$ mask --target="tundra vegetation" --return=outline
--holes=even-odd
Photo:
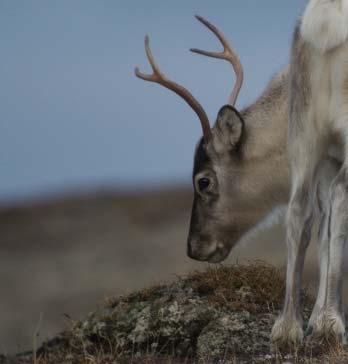
[[[236,264],[229,266],[208,267],[205,271],[194,272],[184,277],[178,277],[172,284],[162,284],[124,296],[108,299],[81,321],[73,321],[67,318],[67,330],[46,343],[34,353],[24,353],[12,358],[1,357],[0,364],[13,364],[36,363],[45,364],[68,363],[91,363],[96,364],[115,363],[281,363],[285,361],[301,363],[339,363],[348,361],[348,352],[332,343],[322,342],[315,347],[313,343],[306,344],[294,351],[290,348],[281,352],[271,349],[269,335],[275,317],[279,314],[285,289],[285,271],[261,262],[248,262],[248,264]],[[308,293],[302,289],[303,315],[307,321],[314,302]]]

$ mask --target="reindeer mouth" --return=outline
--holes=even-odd
[[[229,253],[230,252],[224,249],[217,249],[216,251],[209,256],[206,260],[208,263],[217,264],[222,262],[228,257]]]
[[[220,263],[225,260],[228,256],[231,250],[229,244],[221,242],[214,242],[210,240],[205,242],[202,240],[197,240],[193,239],[188,241],[188,246],[187,253],[188,257],[194,260],[202,262],[215,263],[215,264]]]
[[[230,249],[226,248],[225,244],[219,243],[217,246],[216,250],[214,251],[205,259],[203,260],[209,263],[216,264],[223,262],[228,256],[230,252]]]

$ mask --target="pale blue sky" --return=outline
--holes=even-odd
[[[0,201],[84,187],[112,186],[124,188],[159,185],[163,183],[190,183],[194,146],[201,133],[199,122],[191,109],[175,95],[157,85],[143,82],[133,77],[133,68],[137,65],[144,71],[149,71],[143,48],[143,35],[150,34],[153,51],[162,69],[171,78],[188,87],[204,106],[210,118],[214,121],[217,111],[226,101],[232,86],[231,70],[228,64],[191,54],[187,49],[194,47],[215,50],[219,45],[216,40],[193,16],[198,13],[220,27],[232,42],[242,59],[245,69],[245,83],[238,104],[244,106],[256,98],[272,75],[288,62],[289,50],[294,25],[305,4],[305,0],[225,0],[217,1],[197,0],[179,1],[59,0],[32,0],[28,1],[2,0],[0,4]]]

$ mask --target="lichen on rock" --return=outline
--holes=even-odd
[[[54,343],[48,343],[40,349],[41,363],[68,362],[66,358],[74,358],[71,362],[82,363],[84,358],[94,358],[93,363],[115,362],[120,363],[128,363],[130,358],[137,358],[136,363],[162,363],[161,358],[170,358],[190,363],[226,363],[230,362],[245,363],[269,363],[274,361],[274,356],[270,351],[269,333],[281,307],[285,287],[283,271],[263,263],[257,262],[244,265],[237,264],[230,266],[209,267],[204,272],[196,272],[178,279],[171,284],[153,287],[130,295],[108,300],[104,306],[91,313],[83,320],[71,323],[71,328],[62,334]],[[304,318],[308,319],[313,301],[303,292],[302,297]],[[106,356],[114,361],[105,361]],[[155,361],[146,361],[150,357]]]
[[[143,297],[140,292],[137,302],[134,296],[126,297],[110,307],[92,313],[83,321],[74,324],[71,331],[71,340],[74,346],[78,346],[78,342],[83,341],[89,347],[93,346],[97,339],[100,344],[112,342],[113,346],[124,355],[138,355],[153,349],[165,353],[171,353],[180,356],[193,354],[194,341],[202,329],[218,315],[218,311],[207,303],[207,299],[203,300],[191,289],[187,289],[185,281],[179,281],[166,288],[161,287],[153,291],[153,295]]]

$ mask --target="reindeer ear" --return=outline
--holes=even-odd
[[[240,147],[243,135],[244,127],[244,122],[242,117],[237,110],[233,107],[229,105],[224,105],[221,109],[218,114],[216,123],[213,129],[213,142],[215,150],[219,153],[223,152],[227,150],[229,151],[237,149]]]

